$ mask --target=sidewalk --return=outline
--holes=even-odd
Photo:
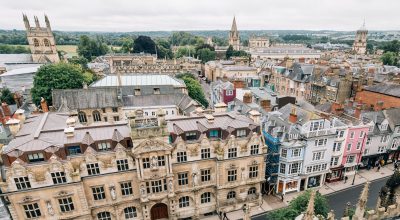
[[[331,183],[327,183],[318,189],[321,194],[326,195],[341,191],[358,185],[363,184],[368,181],[372,181],[387,177],[393,174],[394,168],[392,163],[381,168],[379,172],[375,169],[368,170],[364,169],[357,172],[354,183],[352,186],[353,176],[349,176],[349,177],[345,184],[344,181],[340,181]],[[263,204],[260,206],[251,208],[251,216],[257,215],[266,212],[285,207],[290,203],[290,201],[303,192],[297,192],[285,195],[284,202],[281,201],[280,197],[276,196],[270,195],[263,196]],[[231,212],[227,213],[227,217],[231,220],[237,220],[243,218],[243,211],[241,210]],[[213,220],[219,220],[219,216],[212,216],[202,219]]]

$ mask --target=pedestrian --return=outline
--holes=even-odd
[[[397,160],[394,164],[394,169],[396,170],[398,167],[398,162]]]
[[[284,199],[284,194],[282,192],[281,196],[281,200],[283,203]]]
[[[378,159],[377,161],[375,161],[374,167],[377,167],[379,163]]]
[[[228,220],[226,212],[224,212],[223,216],[223,220],[227,219]]]
[[[379,172],[381,167],[380,163],[377,168],[377,172]]]
[[[219,216],[221,219],[222,215],[222,211],[219,211]]]

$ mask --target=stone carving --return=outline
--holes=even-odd
[[[157,166],[157,158],[154,156],[153,155],[151,162],[151,168],[156,168]]]
[[[172,193],[173,191],[173,184],[172,180],[169,180],[169,193]]]
[[[55,214],[54,211],[54,210],[51,204],[51,201],[46,201],[46,205],[48,213],[52,216]]]
[[[97,162],[97,160],[96,156],[97,152],[91,147],[89,146],[86,150],[84,154],[85,156],[85,161],[88,162]]]
[[[146,197],[146,191],[144,185],[141,185],[140,191],[142,196],[142,197]]]
[[[197,156],[199,151],[198,150],[198,145],[196,144],[192,144],[188,146],[187,149],[189,150],[190,156]]]
[[[218,144],[217,145],[214,149],[216,150],[214,151],[217,155],[222,156],[224,155],[224,145],[223,147],[222,143]]]
[[[13,162],[11,166],[12,166],[12,169],[11,170],[12,176],[25,176],[27,172],[26,168],[23,166],[22,165],[20,161],[18,160],[17,160]]]
[[[110,186],[110,192],[112,200],[115,200],[116,199],[116,195],[115,188],[114,186]]]
[[[121,158],[126,158],[126,153],[125,149],[126,150],[124,146],[119,143],[118,143],[115,148],[115,152],[116,152],[115,154],[116,158],[120,159]]]
[[[197,174],[198,173],[194,173],[192,174],[193,182],[193,186],[194,188],[197,184],[197,179],[198,181]]]
[[[243,166],[241,169],[241,180],[245,180],[245,174],[246,176],[245,172],[245,168]]]

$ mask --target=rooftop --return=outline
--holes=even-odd
[[[376,85],[365,87],[364,86],[364,90],[374,92],[383,94],[398,97],[400,97],[400,85],[398,84],[391,84],[384,83]]]
[[[97,81],[91,85],[89,86],[92,87],[101,87],[124,86],[139,86],[160,85],[184,86],[186,85],[181,81],[173,77],[166,75],[160,75],[154,74],[144,75],[138,74],[132,75],[127,74],[129,75],[124,74],[124,75],[117,76],[119,75],[109,75]],[[119,85],[119,82],[118,77],[120,77],[121,85]]]

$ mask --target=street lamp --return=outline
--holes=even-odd
[[[352,182],[352,184],[353,186],[355,182],[355,178],[358,170],[358,163],[355,167],[355,171]]]

